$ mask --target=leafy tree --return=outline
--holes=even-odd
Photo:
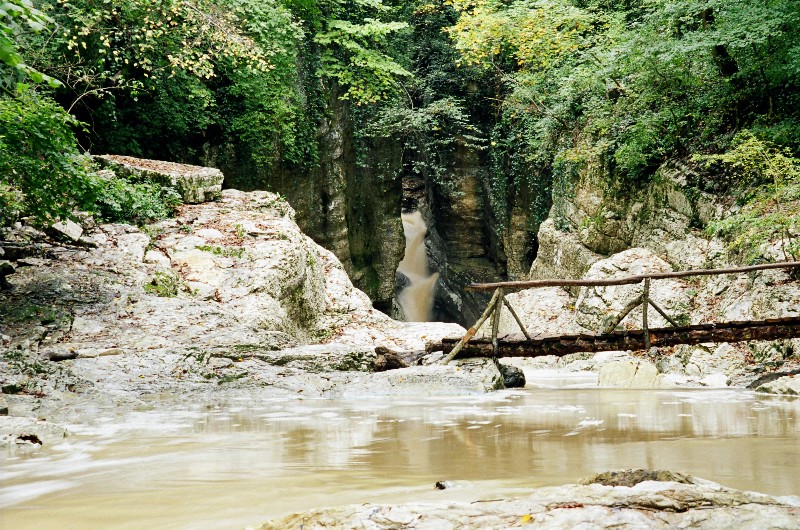
[[[7,68],[0,68],[0,73],[3,77],[0,83],[7,89],[27,77],[37,83],[46,82],[56,87],[60,82],[26,64],[17,48],[16,39],[19,35],[27,31],[38,32],[44,29],[50,20],[44,13],[35,7],[30,0],[7,0],[0,4],[0,63]]]
[[[56,102],[29,89],[21,88],[15,97],[0,97],[0,226],[5,226],[19,214],[31,215],[43,222],[70,217],[75,208],[92,209],[96,198],[98,184],[92,173],[90,160],[78,152],[71,129],[78,125],[75,119],[64,111]]]
[[[734,182],[733,188],[738,197],[740,210],[724,219],[710,223],[707,230],[711,234],[726,238],[729,242],[729,250],[742,256],[745,261],[752,262],[762,259],[765,245],[774,240],[779,240],[783,260],[800,259],[800,159],[793,157],[791,151],[786,148],[781,148],[759,139],[749,131],[743,131],[736,136],[732,148],[723,154],[698,156],[694,159],[727,174]]]

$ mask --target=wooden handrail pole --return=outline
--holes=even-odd
[[[468,329],[466,333],[446,357],[442,360],[442,364],[447,364],[455,358],[467,342],[474,336],[477,331],[493,312],[498,299],[500,295],[501,289],[497,289],[491,299],[484,312],[474,326]]]
[[[642,303],[643,298],[641,294],[625,306],[617,317],[614,318],[605,325],[600,332],[602,334],[606,334],[611,333],[632,310]]]
[[[509,311],[519,327],[523,334],[528,340],[532,340],[530,336],[524,326],[520,318],[508,300],[504,296],[503,302],[506,307]]]
[[[503,288],[498,288],[497,292],[499,293],[497,300],[495,303],[495,307],[492,318],[492,326],[491,337],[494,356],[496,357],[498,346],[498,335],[500,318],[503,306],[504,296],[504,292]]]
[[[668,347],[683,344],[691,345],[709,342],[713,343],[773,340],[800,337],[800,316],[796,316],[758,321],[704,323],[678,327],[649,328],[651,347]],[[563,356],[571,353],[628,350],[644,350],[644,334],[641,329],[615,332],[607,335],[579,334],[561,335],[540,337],[533,340],[501,340],[497,357],[535,357],[547,355]],[[465,345],[460,355],[467,357],[489,357],[493,355],[492,346],[488,338],[478,338]],[[426,350],[430,352],[450,349],[459,339],[441,339],[443,341],[427,345]]]
[[[644,280],[644,284],[642,296],[642,327],[644,334],[644,341],[645,349],[649,350],[651,344],[648,323],[648,311],[650,303],[649,293],[650,291],[650,278],[646,277]]]
[[[664,318],[674,327],[679,327],[679,324],[671,317],[659,306],[650,298],[649,303],[663,318]]]
[[[555,279],[486,283],[475,283],[468,285],[465,289],[471,291],[489,291],[501,287],[507,290],[517,290],[542,287],[597,286],[608,286],[629,285],[641,283],[647,277],[656,280],[660,279],[681,278],[695,276],[702,276],[743,273],[775,269],[787,269],[800,268],[800,261],[793,262],[783,262],[741,267],[717,269],[699,269],[675,272],[655,273],[620,278],[602,279]]]

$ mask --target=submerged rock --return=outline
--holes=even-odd
[[[430,396],[484,393],[503,388],[503,377],[494,362],[489,359],[465,359],[445,365],[418,366],[388,371],[368,376],[364,376],[346,386],[338,397],[349,398],[378,395],[387,396]]]
[[[434,529],[473,529],[525,527],[555,529],[578,528],[611,529],[652,529],[693,528],[715,530],[729,527],[735,522],[735,528],[760,529],[771,528],[800,529],[800,497],[773,497],[758,493],[734,490],[706,480],[667,471],[637,470],[596,475],[576,484],[535,489],[530,496],[512,500],[465,502],[435,501],[397,505],[362,504],[333,508],[324,508],[291,515],[262,525],[261,530],[285,529],[362,528],[375,530],[405,528]]]
[[[600,367],[598,382],[599,386],[608,387],[637,388],[653,388],[658,386],[659,380],[659,375],[656,366],[646,360],[629,360],[615,361],[604,364]]]
[[[522,369],[514,366],[503,364],[499,364],[499,368],[503,378],[505,388],[521,388],[525,387],[526,383],[525,375]]]
[[[7,445],[29,445],[40,446],[53,444],[67,437],[69,433],[65,427],[45,421],[30,417],[8,416],[0,416],[0,447]]]
[[[783,376],[771,382],[762,385],[756,388],[756,392],[772,394],[791,395],[795,396],[800,395],[800,377],[796,376]]]

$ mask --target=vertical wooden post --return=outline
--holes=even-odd
[[[648,311],[650,303],[649,295],[650,287],[650,278],[646,277],[644,280],[644,284],[642,298],[642,325],[644,336],[644,341],[645,349],[649,350],[651,346],[648,322]]]
[[[467,332],[446,357],[442,360],[442,364],[447,364],[455,358],[463,347],[475,334],[480,327],[485,322],[495,309],[500,295],[501,289],[497,289],[494,293],[486,309],[474,326],[468,329]]]
[[[499,324],[504,298],[504,288],[498,288],[497,291],[499,293],[495,305],[492,321],[492,326],[491,337],[493,355],[496,359],[498,347],[498,338]]]

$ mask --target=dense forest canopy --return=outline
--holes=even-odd
[[[4,224],[23,214],[45,219],[69,215],[74,208],[88,209],[110,219],[159,217],[173,204],[167,192],[145,183],[111,181],[98,176],[83,152],[105,152],[189,162],[198,161],[211,146],[228,145],[238,158],[265,168],[288,167],[301,171],[318,164],[316,128],[328,109],[330,93],[348,101],[361,139],[390,138],[403,144],[404,172],[441,182],[447,178],[448,153],[460,145],[481,151],[488,164],[492,204],[500,213],[509,196],[525,191],[538,218],[546,216],[553,187],[568,187],[569,178],[588,164],[599,165],[611,188],[645,183],[665,162],[678,159],[695,166],[703,177],[690,184],[706,191],[736,193],[745,208],[736,220],[712,228],[733,238],[752,230],[754,221],[774,214],[769,230],[796,230],[800,137],[800,3],[780,0],[645,0],[459,0],[399,2],[391,0],[9,0],[0,9],[0,215]]]

